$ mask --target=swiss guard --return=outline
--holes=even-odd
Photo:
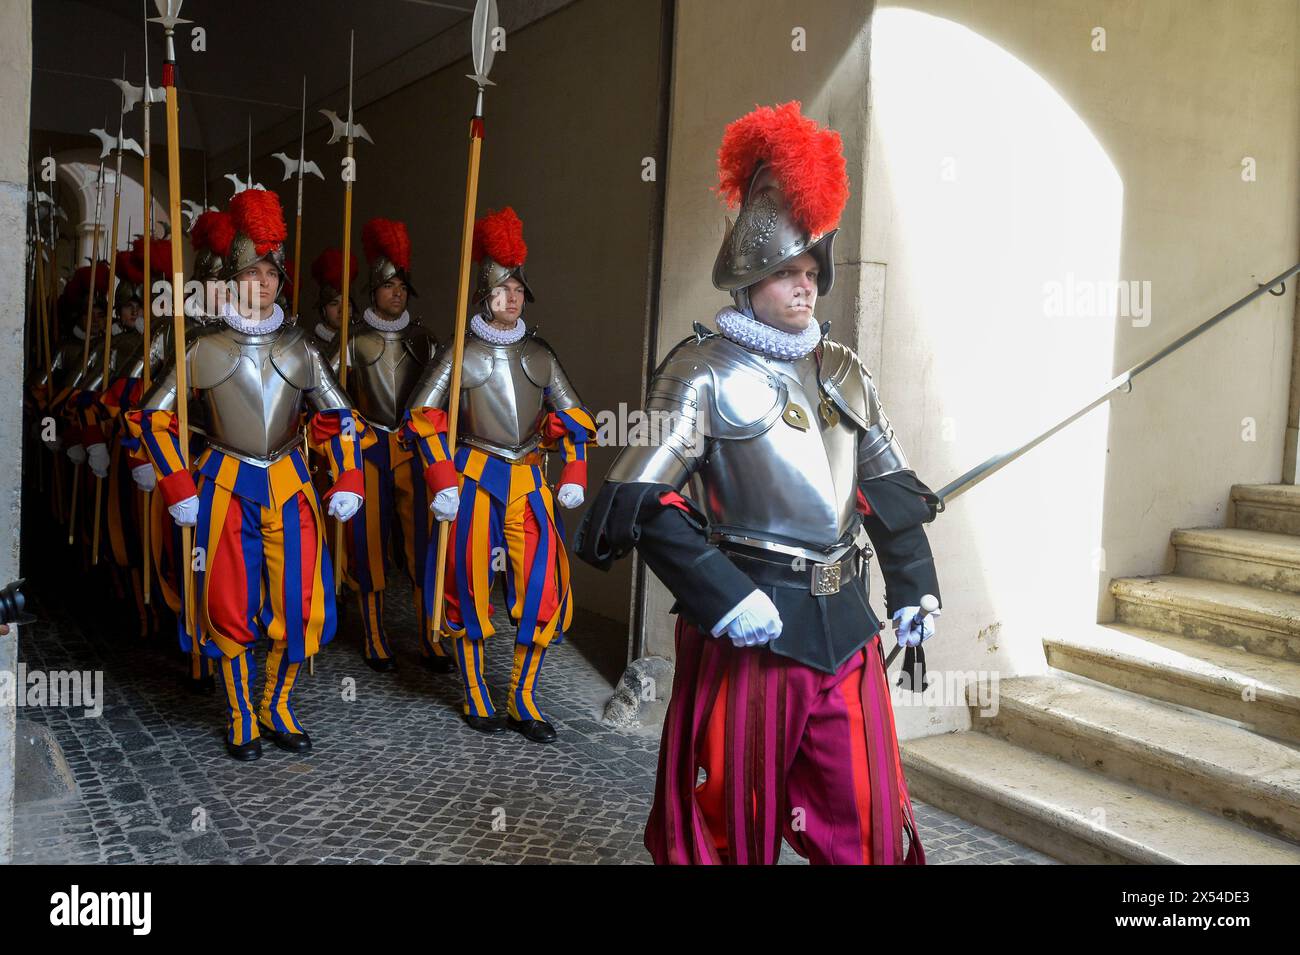
[[[463,718],[476,730],[495,733],[509,726],[533,742],[552,743],[557,734],[536,700],[538,677],[549,645],[560,642],[572,616],[569,567],[562,524],[555,505],[571,509],[583,503],[586,481],[586,443],[595,437],[595,426],[552,350],[521,318],[524,304],[535,300],[522,268],[527,254],[520,218],[508,207],[483,217],[475,224],[473,256],[478,263],[476,289],[464,349],[454,462],[448,459],[446,413],[455,358],[450,348],[428,370],[411,395],[407,428],[420,450],[436,518],[455,521],[449,530],[443,635],[451,639],[464,690]],[[484,640],[494,633],[489,600],[496,576],[498,555],[503,555],[506,607],[517,628],[508,701],[505,713],[495,708],[484,678]],[[545,452],[554,450],[565,461],[554,493],[543,469]],[[425,596],[432,600],[436,559],[427,562]]]
[[[228,702],[227,750],[235,760],[259,759],[263,734],[282,749],[302,753],[312,744],[293,711],[292,693],[302,664],[333,638],[336,624],[332,571],[321,512],[302,452],[301,414],[311,409],[308,431],[312,444],[326,452],[336,482],[324,499],[329,514],[346,522],[362,504],[361,444],[366,440],[366,425],[353,411],[324,358],[299,327],[286,325],[284,311],[274,302],[283,280],[283,244],[287,231],[277,194],[250,188],[233,197],[230,210],[235,235],[220,272],[221,280],[234,283],[232,295],[218,307],[221,323],[196,335],[186,348],[187,383],[204,411],[208,445],[195,464],[199,482],[183,467],[176,430],[177,380],[174,366],[167,368],[127,419],[158,473],[157,486],[177,524],[194,526],[198,568],[194,574],[197,611],[205,653],[220,661]],[[271,640],[260,707],[253,705],[253,645],[262,633]]]
[[[317,285],[316,315],[309,332],[314,342],[323,354],[331,356],[337,352],[342,315],[343,258],[341,249],[330,248],[321,253],[312,263],[311,274]],[[358,259],[350,253],[349,284],[351,288],[358,275]],[[350,307],[350,315],[357,315],[356,307]]]
[[[934,632],[933,616],[919,611],[923,594],[938,596],[937,577],[923,524],[933,519],[937,498],[909,468],[867,371],[853,350],[830,339],[813,314],[818,296],[830,292],[834,276],[832,243],[849,188],[839,133],[818,126],[793,103],[758,109],[727,126],[719,154],[720,194],[740,210],[717,255],[712,282],[735,302],[671,350],[653,377],[646,409],[666,423],[654,442],[621,451],[579,531],[578,554],[601,569],[634,547],[676,598],[676,672],[662,737],[654,800],[644,840],[657,864],[775,864],[783,838],[813,863],[922,864],[925,860],[903,774],[882,654],[880,624],[868,603],[868,558],[879,558],[899,643],[917,644]]]
[[[193,690],[211,690],[213,683],[213,660],[203,654],[201,642],[188,632],[182,597],[185,578],[181,531],[168,511],[164,494],[151,494],[150,535],[151,556],[165,603],[176,617],[179,646],[188,659],[188,687]],[[204,294],[185,297],[186,336],[196,335],[206,325],[220,324],[218,303],[224,298],[224,284],[218,279],[234,238],[234,227],[229,211],[206,210],[196,218],[189,232],[194,255],[193,278],[203,286]],[[150,326],[149,381],[155,380],[174,355],[174,324],[160,306],[162,300],[170,301],[165,293],[150,304],[155,313]],[[157,476],[142,443],[131,432],[129,424],[120,442],[130,455],[130,474],[140,492],[153,492]],[[142,395],[145,359],[142,353],[128,370],[121,391],[110,390],[110,401],[119,402],[118,416],[139,409]],[[171,245],[169,240],[151,239],[151,275],[171,281]],[[196,460],[204,447],[202,435],[192,428],[189,445],[191,460]]]
[[[346,568],[349,584],[358,593],[364,641],[361,655],[368,666],[381,673],[396,666],[384,622],[384,594],[394,552],[412,581],[424,664],[438,672],[451,672],[454,665],[432,630],[424,593],[425,568],[434,521],[420,457],[400,433],[411,393],[434,354],[437,342],[407,311],[408,297],[416,294],[410,274],[411,245],[404,223],[375,217],[363,226],[363,244],[370,267],[368,289],[370,304],[359,321],[350,326],[348,344],[348,390],[377,440],[364,450],[365,504],[348,526],[345,536],[347,552]]]

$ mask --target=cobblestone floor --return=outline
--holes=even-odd
[[[222,743],[223,709],[218,695],[194,696],[183,687],[180,654],[75,623],[67,608],[44,603],[42,622],[22,628],[21,657],[30,668],[104,670],[104,700],[100,718],[83,718],[81,709],[22,708],[18,717],[47,727],[59,743],[78,786],[75,794],[17,806],[15,861],[31,863],[350,863],[355,862],[648,863],[641,839],[654,775],[658,727],[627,734],[601,725],[598,715],[624,662],[624,636],[599,619],[580,619],[564,645],[549,653],[539,692],[560,736],[556,745],[538,746],[511,732],[486,737],[461,722],[456,678],[430,674],[419,666],[408,590],[392,593],[385,612],[401,666],[394,674],[376,675],[359,660],[356,613],[347,614],[340,635],[318,658],[315,675],[301,679],[296,711],[315,742],[314,753],[302,758],[267,745],[261,761],[242,765],[227,758]],[[1049,858],[930,806],[913,802],[929,861],[936,863],[1052,863]],[[489,683],[502,706],[509,673],[509,627],[488,646]],[[347,687],[355,686],[355,700],[344,699]]]

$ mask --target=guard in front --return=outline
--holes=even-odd
[[[621,451],[578,533],[577,554],[602,569],[634,547],[676,598],[676,673],[663,731],[654,799],[645,838],[655,862],[685,864],[775,864],[783,839],[814,864],[920,864],[925,862],[903,773],[880,645],[880,623],[868,602],[868,559],[879,557],[900,642],[932,635],[934,614],[917,616],[922,594],[938,595],[937,577],[923,525],[934,517],[937,498],[909,468],[865,368],[851,349],[828,338],[813,309],[833,284],[832,243],[849,188],[838,132],[818,127],[794,102],[755,110],[727,127],[719,154],[720,193],[741,209],[714,262],[713,283],[735,300],[668,354],[649,387],[648,418],[661,423],[650,442]]]
[[[552,350],[521,317],[525,302],[534,300],[523,270],[527,250],[518,216],[508,207],[480,218],[475,227],[474,246],[478,280],[464,348],[454,460],[448,455],[448,405],[453,375],[454,349],[448,349],[431,365],[412,394],[406,429],[420,451],[436,518],[453,521],[447,553],[443,635],[452,645],[464,686],[463,718],[475,730],[494,733],[509,726],[533,742],[552,743],[557,733],[536,699],[539,677],[548,647],[560,643],[572,617],[569,564],[559,507],[574,508],[583,503],[586,481],[586,445],[595,435],[595,425]],[[508,704],[504,713],[494,706],[483,672],[485,639],[494,633],[489,600],[498,569],[504,570],[506,603],[516,631]],[[554,492],[543,467],[547,451],[560,452],[564,463]],[[435,593],[436,555],[426,562],[426,600]],[[430,536],[431,552],[437,549],[436,535]]]

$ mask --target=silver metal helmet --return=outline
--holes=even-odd
[[[493,289],[501,285],[511,277],[516,278],[524,287],[525,301],[530,303],[535,301],[533,293],[525,276],[523,264],[510,268],[499,263],[489,256],[484,254],[478,267],[476,291],[474,299],[475,305],[483,302]]]
[[[756,167],[734,225],[729,222],[713,268],[712,280],[715,288],[735,294],[777,271],[785,262],[806,252],[813,255],[819,266],[818,295],[827,295],[834,283],[833,243],[838,227],[820,235],[807,232],[793,218],[780,183],[771,166],[764,162]]]
[[[230,280],[241,272],[262,260],[268,261],[275,266],[281,277],[282,286],[289,278],[285,269],[285,257],[283,245],[277,245],[265,254],[258,254],[253,238],[242,232],[237,232],[232,242],[228,256],[223,261],[217,276],[223,280]]]
[[[371,262],[367,290],[371,294],[386,282],[395,277],[400,278],[404,283],[410,296],[418,298],[418,293],[412,283],[409,271],[398,266],[386,256],[380,255]]]
[[[200,281],[220,280],[224,266],[223,258],[213,250],[209,248],[202,248],[195,253],[194,262],[194,278]]]

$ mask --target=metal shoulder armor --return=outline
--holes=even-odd
[[[858,479],[861,481],[909,469],[908,461],[880,402],[877,390],[869,374],[863,367],[867,405],[870,423],[860,439],[858,454]]]
[[[190,388],[201,390],[214,388],[229,378],[238,369],[241,353],[239,343],[225,333],[225,326],[215,326],[199,331],[187,351],[187,383]]]
[[[321,360],[320,354],[310,343],[306,335],[300,327],[290,326],[281,332],[271,349],[271,361],[276,370],[285,381],[302,391],[308,391],[316,387],[319,381],[319,364]]]
[[[311,384],[306,387],[308,401],[317,411],[351,408],[351,403],[342,388],[330,364],[313,342],[300,332],[301,344],[293,347],[302,351],[304,361],[309,371]],[[274,349],[271,357],[275,360]]]
[[[848,416],[859,428],[866,430],[871,427],[870,394],[872,390],[870,374],[852,349],[832,340],[824,339],[821,346],[822,351],[819,363],[819,378],[822,389],[840,412]]]
[[[645,408],[647,439],[639,444],[630,444],[619,455],[606,478],[611,481],[662,483],[681,488],[706,460],[711,440],[740,439],[761,435],[779,419],[785,404],[786,386],[778,376],[771,375],[742,348],[719,335],[698,332],[675,346],[658,368],[651,383]]]
[[[546,391],[546,399],[552,408],[562,410],[581,406],[582,402],[576,390],[570,381],[552,347],[544,339],[532,334],[526,341],[521,357],[521,364],[529,380]]]
[[[447,345],[429,362],[408,399],[408,407],[413,408],[430,407],[439,408],[446,404],[451,382],[453,367],[453,346]]]

